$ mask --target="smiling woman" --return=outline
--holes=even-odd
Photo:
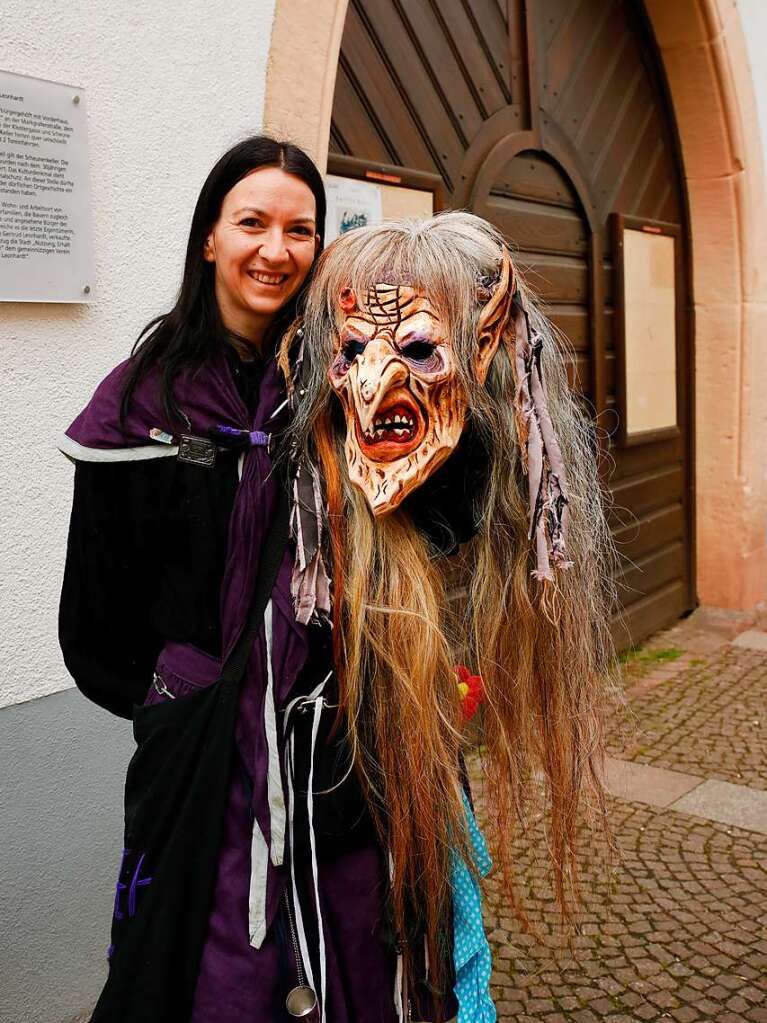
[[[393,1023],[404,1018],[393,997],[399,975],[386,854],[353,759],[332,656],[329,583],[320,550],[324,527],[314,508],[321,483],[297,472],[286,487],[284,435],[294,416],[293,387],[278,369],[275,348],[288,346],[300,374],[302,341],[293,322],[323,243],[325,200],[321,176],[305,154],[291,145],[257,136],[222,156],[204,184],[193,216],[182,285],[175,308],[149,324],[132,357],[112,371],[67,433],[60,447],[76,461],[74,502],[60,617],[60,638],[67,666],[84,694],[113,713],[132,718],[138,746],[127,771],[125,835],[119,855],[107,980],[91,1023],[277,1023],[299,1017],[315,1023]],[[402,294],[381,294],[366,316],[352,304],[337,373],[364,395],[363,444],[371,459],[384,459],[440,432],[425,393],[441,388],[451,368],[451,349],[432,309]],[[383,371],[394,387],[384,400],[347,358],[359,346],[366,366],[386,357],[385,334],[412,370],[413,386],[397,390],[398,372]],[[408,994],[413,1019],[442,1023],[456,1011],[453,991],[419,981]]]
[[[227,355],[235,373],[242,373],[242,362],[249,363],[271,353],[275,341],[294,318],[296,306],[305,289],[312,264],[323,244],[326,202],[321,174],[299,147],[257,135],[233,147],[216,164],[202,188],[192,219],[181,288],[174,308],[148,323],[124,372],[123,415],[127,412],[135,386],[150,372],[159,373],[163,407],[166,416],[179,418],[172,384],[183,372],[193,373],[220,351]],[[233,352],[241,357],[231,362]]]
[[[274,317],[295,295],[306,277],[319,245],[314,197],[304,182],[278,167],[264,167],[241,179],[225,196],[219,216],[205,241],[204,258],[215,265],[215,296],[224,325],[235,335],[257,345],[261,344],[265,332]]]

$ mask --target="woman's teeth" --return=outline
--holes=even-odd
[[[260,283],[270,285],[276,285],[283,282],[287,275],[281,274],[270,274],[255,272],[251,272],[250,275],[253,279]]]

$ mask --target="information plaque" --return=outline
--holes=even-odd
[[[326,245],[342,234],[359,227],[377,225],[384,221],[408,218],[428,218],[434,214],[434,194],[428,190],[362,180],[341,175],[328,174],[325,179],[327,206],[325,240]]]
[[[0,70],[0,301],[85,303],[93,298],[93,263],[89,193],[86,100],[82,89]]]
[[[382,206],[380,189],[375,184],[329,174],[325,180],[327,208],[325,238],[326,245],[339,236],[353,229],[380,223],[382,219]]]

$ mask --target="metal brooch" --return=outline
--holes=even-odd
[[[215,465],[217,449],[215,443],[208,439],[191,435],[180,435],[177,459],[180,461],[205,468],[211,468]]]

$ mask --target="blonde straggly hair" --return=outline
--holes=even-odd
[[[405,938],[414,907],[425,929],[433,982],[445,956],[444,925],[448,909],[451,848],[468,855],[458,764],[465,744],[454,665],[461,659],[483,678],[485,698],[475,733],[484,763],[489,843],[513,906],[521,912],[510,855],[514,825],[524,823],[542,775],[549,812],[548,840],[558,901],[567,910],[576,880],[576,827],[580,805],[604,818],[605,802],[600,776],[602,684],[614,658],[607,623],[613,600],[613,549],[604,516],[591,425],[567,385],[561,341],[515,274],[532,329],[543,336],[542,367],[551,415],[568,473],[569,520],[568,555],[573,567],[556,573],[554,584],[533,579],[534,557],[528,537],[528,495],[515,422],[514,336],[511,320],[482,387],[472,374],[479,313],[478,280],[497,276],[504,239],[489,223],[466,212],[445,212],[428,220],[393,222],[348,233],[332,244],[318,262],[303,316],[304,343],[310,371],[292,429],[299,450],[320,465],[326,493],[334,594],[334,643],[341,701],[357,766],[392,866],[391,906],[396,930]],[[379,281],[405,283],[427,292],[457,353],[458,370],[469,410],[468,422],[487,454],[486,485],[474,498],[478,529],[464,560],[470,571],[465,609],[449,604],[446,566],[411,520],[407,500],[391,514],[374,520],[363,495],[348,480],[344,451],[345,423],[327,377],[340,315],[337,296],[345,286],[362,295]],[[286,365],[288,338],[280,358]]]

